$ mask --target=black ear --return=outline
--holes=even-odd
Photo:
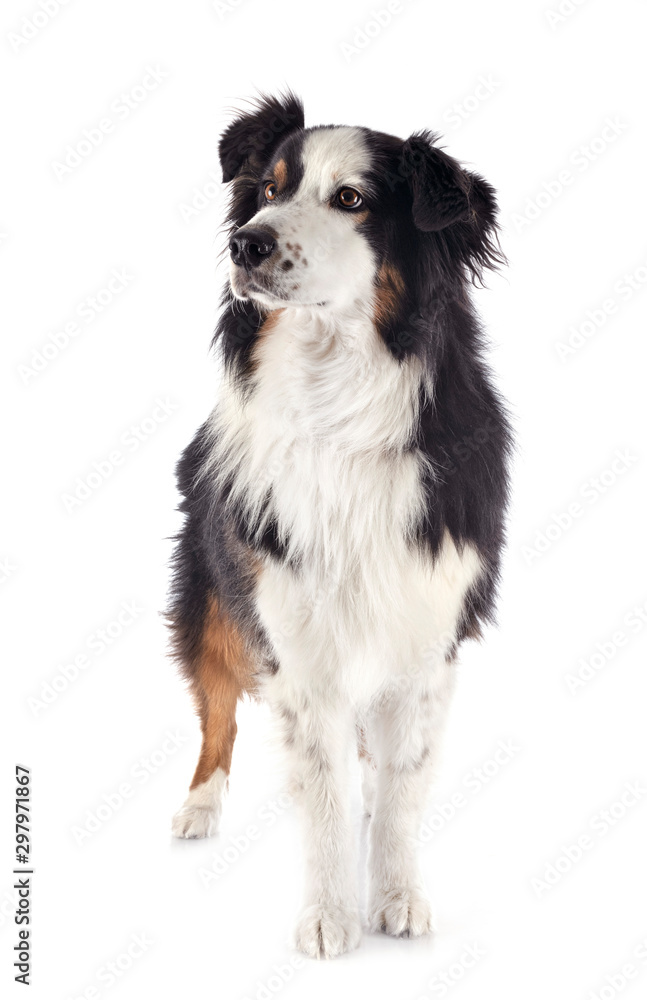
[[[422,132],[412,136],[404,143],[402,151],[402,174],[408,178],[413,201],[412,208],[414,222],[417,228],[427,232],[438,231],[458,221],[467,219],[470,214],[470,175],[462,169],[458,162],[434,144],[438,137],[432,133]]]
[[[302,102],[289,91],[285,95],[276,98],[263,95],[254,102],[253,110],[241,115],[232,122],[222,135],[219,145],[219,152],[224,182],[231,181],[248,161],[257,170],[270,157],[273,150],[291,131],[304,128],[304,114]]]
[[[402,146],[400,172],[408,182],[412,200],[413,221],[420,231],[438,233],[437,249],[441,248],[445,260],[464,264],[475,282],[482,283],[484,268],[495,269],[507,262],[498,242],[498,210],[495,192],[491,185],[480,176],[462,168],[458,162],[436,146],[437,136],[427,131],[410,137]]]

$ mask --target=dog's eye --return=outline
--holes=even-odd
[[[362,203],[362,197],[355,189],[349,188],[344,188],[339,191],[336,199],[339,206],[348,209],[354,209],[359,207]]]
[[[276,197],[278,192],[275,182],[268,182],[265,186],[264,192],[266,201],[273,201]]]

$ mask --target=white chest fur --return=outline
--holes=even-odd
[[[421,456],[407,447],[418,410],[422,370],[415,359],[399,365],[380,342],[371,323],[360,314],[349,318],[342,331],[327,326],[313,313],[286,309],[257,344],[255,386],[245,399],[234,385],[227,385],[214,418],[220,437],[218,460],[223,473],[233,475],[232,502],[243,507],[252,521],[273,519],[295,565],[266,560],[257,592],[258,609],[281,664],[304,671],[309,663],[321,678],[344,678],[359,700],[373,695],[397,673],[440,661],[453,639],[465,592],[479,572],[479,555],[468,546],[459,554],[449,537],[435,563],[413,543],[413,533],[422,515]]]

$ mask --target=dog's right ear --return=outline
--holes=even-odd
[[[254,102],[254,109],[237,117],[224,132],[219,143],[219,152],[224,182],[230,182],[247,163],[257,172],[270,157],[273,151],[282,140],[293,131],[304,128],[304,112],[302,102],[289,90],[284,96],[272,97],[263,95]]]

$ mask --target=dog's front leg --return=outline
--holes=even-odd
[[[432,930],[431,910],[425,891],[417,857],[417,838],[430,787],[453,685],[453,671],[446,665],[440,669],[446,675],[440,683],[437,678],[421,678],[403,682],[375,718],[373,732],[377,765],[377,785],[369,832],[370,845],[369,858],[370,880],[369,921],[372,930],[382,930],[396,936],[416,936],[428,933]]]
[[[361,938],[361,926],[359,917],[355,857],[349,812],[348,768],[350,748],[355,736],[354,720],[348,706],[329,693],[302,690],[275,703],[285,725],[285,743],[292,757],[302,816],[306,868],[305,877],[306,895],[304,907],[297,922],[295,944],[301,951],[314,958],[330,958],[357,947]]]

